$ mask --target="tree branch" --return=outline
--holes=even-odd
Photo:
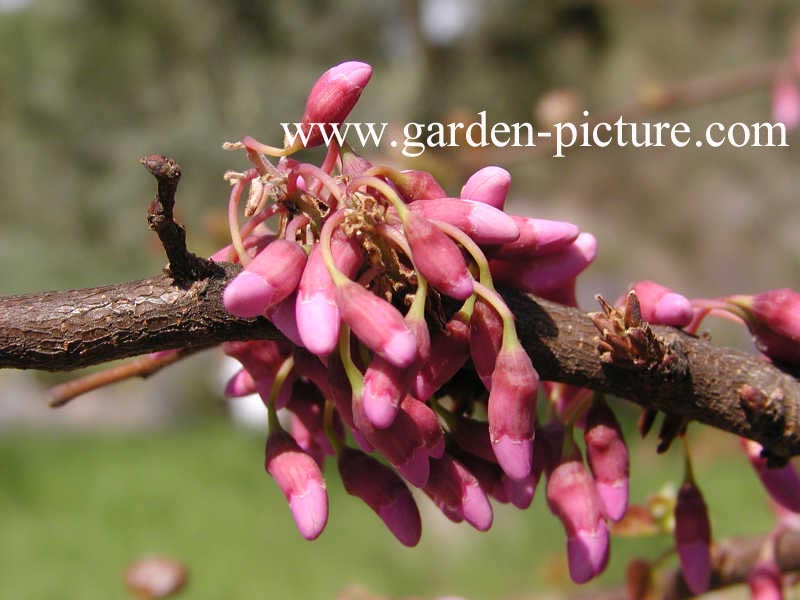
[[[590,317],[576,309],[510,291],[503,293],[517,320],[520,338],[543,379],[561,381],[606,392],[674,416],[687,418],[758,441],[778,458],[800,454],[799,416],[800,382],[770,364],[736,350],[717,347],[706,341],[668,327],[651,328],[670,360],[648,364],[617,364],[606,361],[598,350],[597,330]],[[221,262],[216,272],[187,286],[178,286],[168,274],[112,286],[0,298],[0,368],[38,369],[52,371],[72,370],[117,359],[170,349],[196,350],[217,345],[223,341],[274,338],[280,335],[267,319],[239,319],[226,312],[221,301],[224,286],[242,267]]]

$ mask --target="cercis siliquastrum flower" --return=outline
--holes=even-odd
[[[552,408],[545,424],[536,423],[539,376],[519,340],[512,313],[494,283],[574,303],[575,278],[595,259],[596,239],[572,224],[503,213],[511,175],[499,167],[484,167],[470,177],[457,196],[448,195],[432,174],[371,164],[347,146],[330,145],[320,165],[295,159],[296,139],[276,148],[247,137],[225,147],[244,150],[251,165],[245,170],[225,174],[231,186],[228,213],[232,244],[216,253],[213,259],[240,262],[243,269],[228,285],[222,298],[227,311],[244,318],[263,316],[271,320],[285,340],[228,343],[224,349],[244,367],[229,383],[225,393],[232,397],[258,391],[267,407],[271,424],[265,465],[285,495],[302,536],[313,540],[327,521],[327,499],[321,468],[326,457],[334,455],[347,492],[364,500],[404,545],[415,546],[421,534],[420,516],[408,485],[423,490],[447,517],[486,531],[494,516],[490,500],[528,508],[542,473],[548,477],[548,502],[566,526],[572,576],[582,582],[602,571],[607,557],[607,519],[619,519],[627,502],[627,455],[611,410],[599,401],[586,417],[588,468],[575,445],[562,454],[563,441],[593,396],[582,393],[576,410],[565,416]],[[321,143],[318,132],[345,119],[370,77],[370,66],[348,61],[332,68],[315,83],[301,120],[311,146]]]

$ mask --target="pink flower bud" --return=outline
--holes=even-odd
[[[767,460],[761,457],[762,446],[756,442],[741,438],[740,440],[749,460],[766,490],[775,502],[794,513],[800,513],[800,477],[792,464],[788,463],[782,467],[771,468],[767,466]]]
[[[366,63],[355,61],[347,61],[334,66],[327,70],[313,85],[306,102],[305,110],[301,119],[304,131],[310,134],[305,147],[310,148],[320,145],[324,140],[320,127],[326,124],[325,131],[332,133],[331,125],[342,123],[353,109],[372,74],[372,67]]]
[[[295,310],[297,294],[294,292],[276,304],[269,307],[265,310],[264,314],[286,338],[296,346],[304,346],[297,326]]]
[[[335,298],[343,319],[358,338],[371,350],[398,367],[408,367],[417,357],[417,346],[415,336],[406,324],[401,314],[390,304],[355,282],[350,281],[335,288]]]
[[[452,378],[469,358],[469,327],[462,319],[461,314],[456,314],[448,322],[443,330],[435,333],[431,340],[430,357],[422,363],[414,383],[414,395],[418,398],[426,400],[432,396],[441,386]]]
[[[729,302],[744,310],[746,323],[755,340],[758,349],[773,360],[794,365],[800,364],[800,294],[788,288],[770,290],[753,296],[735,296],[728,298]]]
[[[271,382],[280,366],[289,354],[290,348],[286,341],[262,340],[243,342],[227,342],[223,344],[223,349],[226,354],[239,360],[254,380]]]
[[[675,529],[674,533],[677,550],[685,582],[693,594],[701,594],[708,590],[711,577],[711,557],[710,552],[711,532],[707,509],[700,490],[692,482],[686,482],[681,487],[678,494],[675,510]]]
[[[285,496],[299,531],[304,538],[311,540],[315,539],[320,535],[326,524],[328,515],[328,502],[325,483],[319,467],[312,457],[302,451],[292,437],[282,431],[271,432],[267,442],[265,457],[265,466],[267,471],[274,479]]]
[[[511,174],[501,167],[493,166],[488,166],[480,169],[471,176],[461,189],[460,197],[487,204],[502,211],[511,183]]]
[[[268,308],[276,304],[291,294],[296,288],[301,276],[306,260],[305,252],[296,244],[282,239],[278,239],[269,244],[249,263],[245,269],[229,282],[223,293],[223,303],[227,311],[236,316],[246,318],[259,316]]]
[[[399,176],[394,178],[393,181],[397,190],[406,202],[410,202],[418,200],[444,198],[447,194],[443,189],[429,172],[417,170],[406,170],[400,172]]]
[[[408,391],[415,376],[415,370],[408,368],[398,367],[379,356],[375,356],[366,370],[364,376],[364,387],[363,394],[364,410],[367,417],[376,428],[382,429],[391,425],[399,409],[400,402]]]
[[[538,384],[538,376],[527,354],[520,345],[509,350],[501,349],[498,355],[493,374],[488,402],[488,416],[490,437],[498,463],[506,474],[513,479],[523,479],[531,473],[535,413]]]
[[[330,455],[334,453],[329,441],[324,431],[324,421],[323,417],[325,400],[317,386],[312,383],[297,379],[292,387],[290,396],[287,403],[286,408],[293,413],[293,422],[292,435],[302,449],[308,452],[312,442],[324,453]],[[299,422],[307,436],[302,442],[295,434],[295,420]],[[341,425],[340,420],[334,420],[334,428]]]
[[[509,502],[509,497],[507,493],[507,488],[505,482],[509,480],[495,462],[489,462],[471,454],[461,451],[457,448],[454,448],[453,457],[460,463],[475,477],[487,496],[491,497],[504,504]]]
[[[504,475],[502,479],[504,490],[509,502],[517,508],[524,510],[528,508],[532,502],[542,471],[532,471],[530,475],[520,480],[516,480]]]
[[[787,130],[794,130],[800,123],[800,90],[794,78],[781,76],[776,80],[773,87],[772,106],[772,118],[774,122],[784,124]]]
[[[595,400],[586,417],[584,437],[588,462],[595,479],[597,490],[608,518],[614,521],[619,521],[627,510],[629,469],[628,453],[618,421],[604,400]]]
[[[542,295],[562,287],[571,281],[593,261],[596,255],[597,243],[593,235],[586,233],[581,233],[570,246],[559,252],[536,257],[523,261],[509,261],[494,259],[490,261],[491,272],[497,284],[513,287],[525,292]]]
[[[473,313],[470,319],[470,354],[476,371],[487,390],[491,388],[491,380],[495,367],[495,363],[501,346],[503,334],[503,322],[495,309],[484,299],[478,298],[474,306]]]
[[[379,452],[414,486],[421,487],[427,482],[429,475],[429,460],[422,434],[414,421],[404,409],[399,411],[389,427],[382,429],[375,428],[366,416],[361,397],[355,397],[352,404],[354,425],[357,429],[375,449]]]
[[[435,413],[428,405],[409,395],[405,395],[401,405],[402,409],[411,419],[420,433],[424,449],[432,458],[440,458],[444,453],[445,445],[443,432]]]
[[[423,489],[448,518],[457,521],[461,519],[465,520],[479,531],[486,531],[491,527],[493,516],[492,508],[486,495],[475,476],[466,469],[462,464],[446,454],[441,458],[431,460],[431,473],[427,484]]]
[[[402,544],[413,548],[418,542],[421,535],[421,520],[417,506],[407,487],[393,471],[381,463],[367,455],[354,449],[345,448],[339,456],[338,467],[343,484],[348,493],[361,499],[383,520],[387,527]]]
[[[575,583],[583,583],[593,578],[605,569],[609,553],[609,540],[601,503],[594,481],[584,465],[577,447],[573,447],[573,452],[568,456],[563,457],[560,463],[549,476],[547,484],[547,500],[550,511],[562,521],[567,537],[567,551],[570,576]]]
[[[447,198],[440,198],[435,200],[420,200],[410,204],[409,208],[429,219],[442,221],[450,224],[460,229],[472,238],[477,244],[503,244],[515,241],[519,237],[520,233],[515,220],[509,215],[490,205],[465,199]]]
[[[415,265],[432,286],[446,295],[463,301],[472,294],[473,280],[467,268],[466,262],[458,246],[446,235],[423,216],[412,211],[408,216],[404,228]]]
[[[752,568],[747,577],[751,600],[780,600],[784,599],[782,581],[782,573],[777,563],[773,560],[761,560]]]
[[[539,256],[562,251],[571,245],[577,238],[580,232],[579,228],[574,224],[567,222],[530,218],[512,215],[520,233],[516,240],[487,249],[487,257],[507,259]]]
[[[651,323],[679,327],[684,327],[691,322],[693,315],[692,305],[685,296],[675,293],[671,289],[649,280],[644,280],[634,284],[631,289],[636,292],[639,302],[643,319]]]
[[[295,307],[295,315],[299,334],[304,344],[313,353],[325,357],[332,352],[338,340],[341,318],[339,309],[335,301],[335,287],[323,259],[321,249],[317,243],[312,249],[299,283],[297,301]],[[338,228],[331,237],[331,249],[336,267],[348,277],[352,277],[364,262],[364,254],[357,241],[347,237]]]
[[[242,369],[230,378],[225,387],[224,395],[228,398],[237,398],[255,393],[255,385],[252,377],[246,369]]]

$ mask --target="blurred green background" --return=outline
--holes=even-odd
[[[0,294],[96,285],[151,275],[164,265],[164,257],[143,219],[154,181],[135,161],[153,151],[173,156],[184,167],[177,208],[193,249],[206,255],[223,243],[227,169],[243,169],[242,155],[223,152],[221,143],[248,134],[275,144],[283,137],[278,123],[298,119],[310,84],[329,65],[351,57],[369,61],[376,71],[351,120],[389,122],[445,120],[486,110],[490,121],[542,121],[543,99],[562,89],[578,108],[597,114],[625,105],[652,85],[718,74],[788,56],[800,16],[797,0],[666,1],[378,0],[210,1],[0,0],[0,174]],[[55,414],[44,409],[43,386],[63,378],[0,371],[0,598],[124,598],[121,573],[127,563],[145,553],[167,553],[187,563],[192,575],[186,598],[252,597],[321,598],[363,594],[424,597],[456,593],[468,598],[524,598],[557,591],[575,593],[565,579],[562,533],[539,496],[525,514],[500,506],[492,532],[479,534],[453,526],[425,507],[423,541],[417,550],[401,549],[364,506],[344,494],[336,476],[328,477],[332,508],[329,529],[313,544],[300,540],[277,488],[262,471],[263,436],[230,425],[217,376],[218,356],[205,355],[145,382],[133,382],[88,396]],[[474,154],[444,150],[409,159],[386,147],[372,157],[406,168],[429,168],[455,193],[479,160],[508,167],[514,177],[510,205],[515,212],[572,221],[599,237],[599,259],[579,281],[579,296],[587,308],[597,291],[613,299],[632,281],[649,277],[696,297],[787,286],[798,288],[800,156],[793,133],[788,148],[572,149],[563,160],[531,152]],[[764,531],[770,522],[764,498],[732,439],[698,434],[700,473],[718,535]],[[770,86],[733,97],[653,115],[648,120],[686,121],[698,132],[713,121],[754,123],[770,120]],[[653,442],[634,443],[633,498],[636,503],[680,475],[680,456],[656,457]],[[618,584],[628,556],[654,557],[669,545],[668,538],[614,541],[611,567],[597,586]],[[729,329],[714,330],[715,340],[746,345],[746,336]]]

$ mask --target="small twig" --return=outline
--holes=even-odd
[[[156,179],[158,183],[156,195],[148,207],[147,219],[149,228],[157,233],[169,260],[168,272],[181,286],[220,273],[220,268],[211,261],[201,258],[187,250],[185,229],[174,220],[173,210],[175,202],[175,195],[181,175],[181,168],[174,160],[162,155],[153,154],[141,158],[140,162]]]
[[[137,358],[127,363],[86,375],[52,387],[48,393],[48,403],[51,408],[58,408],[65,405],[75,398],[96,389],[134,377],[146,378],[190,355],[198,351],[181,349],[165,351]]]

